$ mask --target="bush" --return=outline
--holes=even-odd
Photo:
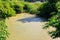
[[[15,13],[19,13],[23,12],[24,1],[23,3],[21,2],[14,2],[14,5],[11,7],[17,12]]]
[[[24,8],[24,12],[29,12],[30,11],[32,7],[31,6],[28,2],[25,2],[24,5],[23,10]]]
[[[44,27],[47,28],[51,26],[56,28],[56,30],[54,31],[48,32],[50,33],[52,38],[56,38],[60,37],[60,1],[58,1],[55,3],[55,7],[57,11],[58,12],[51,12],[52,14],[51,19],[50,17],[48,24]]]
[[[29,12],[32,14],[38,14],[39,13],[38,8],[41,7],[39,6],[43,4],[41,3],[42,4],[37,3],[33,3],[32,6],[32,8]]]
[[[24,9],[25,12],[28,12],[32,14],[36,14],[40,12],[37,10],[41,4],[35,3],[28,3],[26,2],[23,9]]]
[[[40,12],[36,9],[31,9],[30,12],[30,14],[38,14]]]
[[[6,27],[5,20],[4,19],[0,19],[0,40],[6,40],[6,38],[7,38],[9,34],[7,30],[7,25]]]
[[[4,18],[9,17],[15,15],[15,11],[11,8],[8,2],[1,2],[0,5],[0,18]]]
[[[43,4],[42,4],[40,8],[38,9],[40,12],[38,15],[48,19],[49,17],[50,19],[51,15],[50,13],[52,12],[56,12],[55,3],[51,3],[47,2]]]

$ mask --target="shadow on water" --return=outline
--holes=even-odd
[[[46,22],[46,19],[38,17],[28,17],[26,18],[19,19],[16,21],[20,21],[24,23],[29,22]]]

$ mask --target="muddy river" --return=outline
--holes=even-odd
[[[6,23],[8,27],[8,30],[10,34],[8,38],[6,39],[9,40],[60,40],[58,39],[53,39],[49,36],[48,31],[49,30],[54,30],[54,28],[50,27],[52,28],[45,30],[47,29],[42,29],[46,22],[46,20],[42,18],[37,17],[34,15],[23,13],[21,14],[17,14],[16,16],[12,17],[11,17],[8,19],[6,19]]]

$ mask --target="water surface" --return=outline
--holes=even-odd
[[[53,40],[49,35],[47,32],[47,30],[43,29],[42,29],[46,22],[45,19],[37,17],[34,15],[24,13],[22,14],[21,14],[16,15],[18,16],[12,17],[6,20],[6,24],[8,25],[8,30],[10,33],[9,38],[6,39],[8,40]],[[52,30],[52,29],[53,28],[49,29]],[[55,40],[55,39],[54,38],[54,40]]]

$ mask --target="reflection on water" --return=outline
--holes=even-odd
[[[47,21],[43,18],[35,17],[26,17],[28,18],[19,19],[16,21],[20,21],[24,23],[29,22],[42,22]]]

